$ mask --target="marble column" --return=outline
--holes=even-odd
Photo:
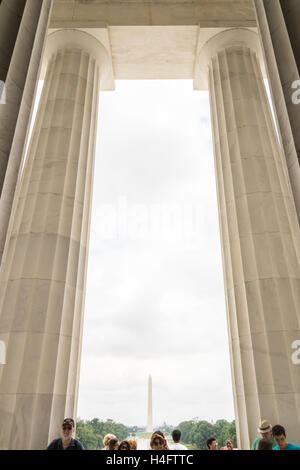
[[[293,82],[300,79],[299,73],[300,61],[300,30],[299,26],[300,4],[299,0],[254,0],[254,3],[261,41],[264,53],[272,96],[285,155],[292,189],[299,221],[300,221],[300,105],[293,102],[292,96],[295,90],[292,86]]]
[[[300,232],[285,159],[277,138],[264,85],[258,58],[259,48],[258,36],[250,30],[234,29],[217,34],[202,47],[199,58],[201,72],[207,79],[210,96],[221,239],[234,399],[239,447],[247,450],[257,435],[257,427],[261,419],[267,419],[273,424],[280,423],[287,428],[290,441],[300,444],[300,368],[292,361],[293,342],[300,339],[300,257]]]
[[[5,449],[42,449],[59,434],[61,423],[64,417],[76,417],[87,259],[89,233],[99,89],[101,78],[108,65],[108,58],[105,48],[93,37],[86,33],[74,30],[65,30],[52,33],[47,40],[45,59],[48,63],[45,81],[28,155],[20,184],[19,197],[10,236],[5,249],[5,259],[0,272],[0,340],[4,341],[7,347],[6,365],[0,365],[0,446]]]
[[[29,127],[41,60],[53,0],[3,0],[0,6],[0,80],[5,81],[5,103],[0,105],[0,264],[2,258],[17,181],[25,148],[27,134]]]

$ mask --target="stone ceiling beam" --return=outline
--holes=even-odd
[[[130,0],[124,1],[110,0],[55,0],[50,27],[55,28],[98,28],[110,26],[127,26],[194,25],[201,24],[201,27],[256,27],[256,20],[252,0],[186,0],[182,1],[164,0]]]

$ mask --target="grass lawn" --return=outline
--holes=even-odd
[[[191,444],[181,443],[186,446],[188,450],[197,450],[197,446],[196,448],[195,446]]]
[[[136,432],[135,435],[135,437],[140,438],[147,439],[151,439],[149,438],[153,435],[152,434],[151,432]]]

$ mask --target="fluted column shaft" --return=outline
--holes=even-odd
[[[4,255],[5,259],[0,274],[0,338],[7,344],[7,364],[0,367],[0,442],[2,448],[17,449],[44,449],[51,439],[59,435],[60,424],[65,416],[76,417],[86,271],[94,160],[100,78],[107,59],[104,47],[95,39],[86,33],[65,30],[51,34],[47,48],[48,68],[28,155],[20,186],[19,198],[11,233]]]
[[[299,0],[254,0],[254,4],[267,70],[280,133],[287,164],[292,189],[299,221],[300,221],[300,104],[296,105],[292,97],[296,90],[291,85],[300,78],[299,72],[300,62],[300,31],[299,26],[300,4]]]
[[[241,30],[234,30],[218,34],[205,45],[200,57],[207,72],[210,96],[222,250],[234,399],[239,447],[247,450],[257,435],[257,426],[261,419],[267,419],[273,424],[280,423],[287,426],[289,440],[300,444],[300,380],[299,365],[292,364],[292,342],[300,338],[300,270],[299,266],[300,244],[299,228],[285,160],[279,145],[273,123],[254,43],[255,33]]]
[[[5,81],[5,103],[0,105],[0,264],[4,249],[17,181],[25,148],[36,89],[42,54],[51,11],[52,0],[3,0],[0,6],[0,80]]]

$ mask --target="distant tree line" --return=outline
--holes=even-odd
[[[107,419],[106,421],[102,421],[97,418],[93,418],[92,420],[86,420],[78,419],[76,427],[76,438],[84,445],[85,449],[90,450],[95,450],[103,448],[103,439],[105,435],[109,433],[115,435],[120,441],[125,440],[128,436],[128,428],[124,425],[120,423],[116,423],[111,419]]]
[[[198,449],[202,450],[206,449],[206,441],[208,437],[216,437],[219,448],[225,445],[226,438],[232,439],[236,448],[237,446],[235,421],[229,422],[225,420],[218,420],[215,424],[195,419],[188,421],[184,421],[175,427],[180,429],[182,434],[181,441],[186,444],[189,444]],[[123,424],[114,422],[111,418],[105,421],[95,418],[88,420],[83,420],[79,418],[76,427],[76,438],[81,441],[85,448],[89,450],[103,449],[103,438],[108,433],[113,434],[117,437],[119,441],[125,440],[130,435],[140,431],[144,431],[144,428],[133,426],[128,427]],[[171,434],[174,427],[165,423],[159,427],[166,435]]]
[[[206,444],[206,440],[210,437],[215,437],[218,443],[218,448],[225,446],[225,442],[227,438],[231,438],[234,443],[234,447],[237,447],[236,430],[235,421],[229,422],[225,420],[221,419],[212,424],[206,421],[194,420],[187,421],[181,422],[178,426],[182,433],[181,438],[182,442],[193,445],[199,450],[203,450],[207,449]]]

